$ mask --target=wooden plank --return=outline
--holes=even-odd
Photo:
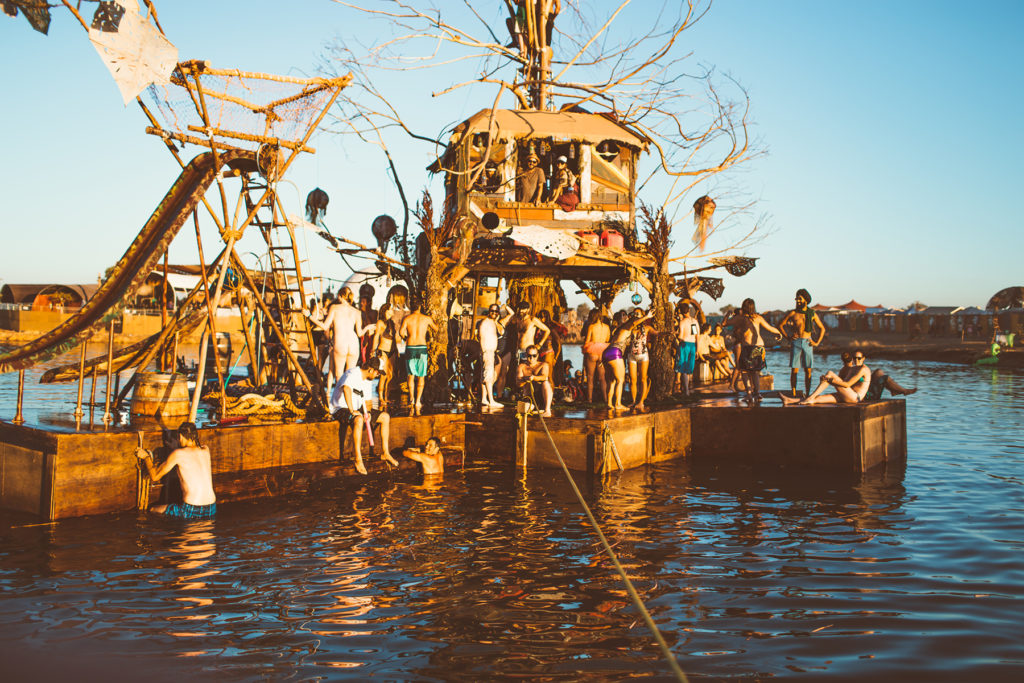
[[[45,516],[48,511],[48,496],[44,501],[42,494],[44,487],[44,468],[48,461],[44,452],[9,443],[0,443],[0,506],[6,509]]]

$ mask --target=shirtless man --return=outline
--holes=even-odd
[[[417,411],[422,408],[422,398],[428,366],[427,338],[428,332],[432,330],[436,331],[436,326],[430,317],[422,313],[420,305],[416,307],[402,322],[399,332],[399,336],[407,341],[406,360],[409,377],[410,389],[410,397],[414,399],[414,406]]]
[[[416,461],[421,464],[424,475],[430,477],[443,475],[444,469],[444,456],[441,450],[441,441],[436,437],[431,437],[426,442],[423,449],[407,449],[403,450],[403,456]]]
[[[141,448],[136,449],[136,456],[144,462],[150,479],[156,483],[176,467],[184,496],[183,504],[160,505],[150,509],[155,512],[184,519],[208,519],[214,517],[216,510],[216,498],[213,490],[210,453],[208,448],[200,445],[196,425],[191,422],[183,422],[177,430],[179,447],[171,452],[165,462],[157,468],[153,465],[151,452]]]
[[[529,347],[535,345],[539,348],[543,347],[551,333],[550,328],[542,321],[531,314],[530,304],[524,301],[519,303],[517,320],[522,333],[519,339],[519,353],[522,357]],[[538,330],[543,334],[538,342],[536,337]]]
[[[743,301],[740,311],[734,314],[726,324],[734,326],[734,333],[740,345],[740,351],[736,361],[737,367],[744,376],[747,387],[748,397],[756,401],[760,401],[759,386],[760,371],[765,367],[765,349],[760,330],[764,329],[782,338],[782,334],[778,329],[771,325],[757,312],[753,299],[748,298]]]
[[[551,407],[553,396],[553,388],[550,376],[550,366],[539,358],[539,346],[531,345],[525,350],[524,361],[518,366],[517,379],[521,388],[526,383],[533,383],[540,384],[544,395],[545,405],[543,413],[545,417],[551,416]],[[530,396],[534,395],[531,389]]]
[[[705,321],[705,316],[698,302],[693,299],[682,299],[676,307],[680,315],[677,328],[677,337],[679,341],[679,351],[675,369],[678,383],[680,384],[685,396],[690,397],[690,385],[697,357],[697,342],[701,327]],[[697,317],[691,316],[691,303],[697,313]]]
[[[342,287],[338,292],[336,302],[330,306],[325,319],[322,323],[312,316],[308,309],[303,309],[303,315],[321,329],[331,334],[332,338],[331,362],[330,367],[328,393],[330,393],[331,387],[342,373],[355,367],[359,361],[360,339],[365,333],[373,330],[374,326],[363,327],[362,321],[363,313],[353,305],[353,294],[350,288]]]
[[[814,310],[809,307],[811,296],[806,289],[800,288],[795,294],[796,308],[788,312],[778,327],[791,342],[790,364],[791,368],[791,392],[796,393],[799,370],[804,368],[805,376],[805,395],[811,394],[811,379],[813,368],[813,347],[818,346],[824,337],[826,331],[824,326]],[[819,330],[815,340],[814,331],[815,325]]]
[[[483,363],[483,372],[481,386],[481,402],[484,406],[495,407],[499,405],[493,395],[493,385],[496,378],[495,363],[499,338],[504,327],[514,313],[506,304],[501,306],[496,302],[490,305],[487,317],[478,322],[477,329],[477,338],[480,344]],[[501,317],[503,309],[507,315]]]
[[[838,374],[830,371],[821,377],[818,387],[805,398],[801,399],[780,394],[780,397],[785,405],[797,404],[801,405],[847,403],[856,403],[863,400],[868,392],[872,377],[869,369],[863,365],[864,355],[858,351],[853,354],[844,351],[841,355],[843,367]],[[833,386],[836,391],[830,395],[821,393],[829,386]]]

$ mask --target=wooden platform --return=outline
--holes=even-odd
[[[695,463],[729,467],[742,463],[833,473],[860,474],[888,465],[906,465],[906,405],[902,399],[857,404],[796,407],[740,405],[734,398],[707,398],[690,404],[637,413],[610,414],[607,410],[562,412],[544,421],[568,468],[597,475],[677,458],[689,458]],[[28,513],[48,520],[136,509],[138,489],[135,431],[73,432],[0,422],[0,507]],[[360,476],[354,470],[349,429],[334,422],[216,426],[200,430],[201,441],[212,449],[215,489],[221,502],[303,490],[317,480]],[[467,461],[512,462],[529,467],[560,467],[552,442],[537,416],[517,416],[512,408],[497,412],[442,412],[420,416],[394,416],[391,423],[391,450],[424,443],[431,434],[443,438],[448,466]],[[161,432],[151,427],[143,432],[147,449],[161,446]],[[366,449],[363,456],[371,476],[386,466]],[[419,466],[406,459],[402,467],[413,469]],[[159,488],[150,497],[156,502]]]

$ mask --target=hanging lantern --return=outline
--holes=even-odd
[[[640,293],[637,292],[632,295],[631,300],[632,304],[636,306],[640,305],[642,301],[642,297]]]
[[[319,223],[320,217],[325,216],[330,197],[321,188],[317,187],[307,195],[306,204],[306,212],[307,220],[315,225]]]
[[[381,253],[385,253],[388,242],[397,232],[397,225],[394,219],[388,215],[380,215],[373,220],[371,227],[371,231],[377,241],[378,247]]]
[[[707,239],[713,228],[713,216],[716,206],[715,200],[706,195],[697,199],[693,205],[694,213],[694,223],[696,228],[691,239],[699,248],[702,253],[705,249]]]

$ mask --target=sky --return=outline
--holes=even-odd
[[[796,288],[809,288],[816,302],[835,306],[851,300],[900,308],[916,300],[932,305],[983,305],[996,290],[1023,283],[1024,221],[1014,198],[1022,185],[1024,97],[1020,74],[1024,68],[1024,2],[993,0],[969,5],[950,1],[857,2],[721,0],[683,37],[694,64],[709,65],[739,81],[749,91],[754,132],[766,152],[740,169],[729,182],[757,201],[756,214],[765,218],[764,238],[742,253],[760,258],[755,269],[741,278],[725,275],[725,292],[717,302],[704,297],[706,311],[753,296],[761,310],[790,307]],[[136,105],[124,107],[115,85],[80,26],[67,11],[55,8],[48,37],[33,31],[24,19],[0,16],[0,55],[8,66],[0,72],[2,146],[0,283],[91,282],[120,257],[178,175],[178,166],[157,138],[143,133],[148,121]],[[215,67],[316,76],[336,38],[373,45],[393,35],[393,25],[326,0],[285,3],[256,0],[156,0],[161,24],[183,59],[206,59]],[[370,223],[379,214],[401,215],[401,204],[380,150],[350,137],[320,131],[311,142],[318,152],[297,160],[281,193],[289,212],[300,213],[307,192],[319,185],[332,197],[325,222],[334,234],[371,244]],[[472,62],[439,74],[395,73],[377,81],[421,131],[434,135],[492,103],[494,90],[461,91],[439,98],[430,93],[474,75]],[[429,146],[397,139],[391,144],[407,192],[417,197],[424,186],[439,190],[424,168],[435,158]],[[312,274],[343,280],[351,271],[316,238],[305,244]],[[171,247],[172,262],[196,263],[194,241],[185,230]],[[617,2],[578,0],[584,11],[603,18]],[[502,2],[486,0],[473,5],[502,24]],[[693,226],[682,222],[675,231],[676,254],[688,243]],[[251,233],[239,251],[259,251],[261,240]],[[619,29],[626,34],[644,29],[634,15]],[[203,225],[206,245],[218,239],[210,225]],[[635,7],[653,7],[653,0],[634,0]]]

